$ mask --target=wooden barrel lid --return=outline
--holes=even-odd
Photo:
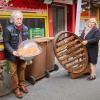
[[[67,32],[62,32],[58,33],[55,37],[54,44],[54,50],[56,57],[62,66],[67,70],[72,73],[80,73],[85,70],[88,64],[88,56],[86,48],[82,43],[82,41],[78,36],[73,33]]]

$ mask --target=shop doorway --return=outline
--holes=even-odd
[[[62,31],[65,31],[65,7],[63,6],[52,6],[53,16],[52,15],[53,19],[53,27],[54,37],[58,32]]]

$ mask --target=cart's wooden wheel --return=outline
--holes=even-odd
[[[62,66],[70,72],[73,73],[80,73],[86,69],[88,62],[88,56],[86,48],[82,43],[80,38],[76,35],[74,33],[66,32],[62,32],[58,33],[55,37],[54,44],[54,50],[56,57]]]

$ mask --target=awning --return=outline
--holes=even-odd
[[[8,9],[13,10],[15,10],[16,9],[24,11],[29,10],[33,12],[33,10],[37,12],[38,12],[37,8],[38,9],[40,10],[38,11],[43,11],[47,9],[47,5],[42,2],[45,0],[8,0],[10,1],[5,3],[7,4],[3,3],[2,2],[2,6],[0,6],[1,10],[4,9],[10,10]],[[1,2],[0,1],[0,3],[1,3]]]
[[[11,0],[11,2],[10,2],[13,6],[14,7],[18,7],[27,8],[31,8],[32,10],[32,8],[36,9],[39,8],[46,9],[46,5],[42,3],[44,2],[41,2],[44,0]]]

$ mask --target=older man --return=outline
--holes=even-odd
[[[19,59],[17,51],[19,43],[27,39],[28,37],[28,30],[27,25],[26,27],[23,23],[23,15],[21,11],[13,11],[11,15],[11,19],[9,20],[13,23],[11,25],[6,27],[4,31],[3,37],[5,48],[5,54],[6,58],[9,62],[10,66],[10,71],[12,86],[12,88],[15,94],[18,98],[22,98],[23,96],[21,92],[21,91],[25,93],[28,93],[28,89],[25,86],[25,74],[24,76],[26,66],[25,63],[25,61],[24,61],[20,59]]]

